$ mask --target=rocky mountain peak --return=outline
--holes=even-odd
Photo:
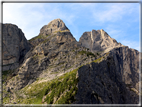
[[[46,36],[52,33],[57,33],[58,31],[62,32],[66,31],[70,31],[69,30],[66,26],[64,22],[60,19],[55,19],[50,22],[49,23],[49,24],[43,26],[40,31],[40,34]]]
[[[83,33],[83,34],[80,39],[79,41],[82,45],[83,46],[90,49],[92,52],[97,51],[106,51],[106,52],[114,48],[114,47],[118,47],[123,46],[123,45],[119,43],[114,39],[110,37],[107,33],[108,32],[106,32],[102,29],[100,30],[92,30],[91,32],[87,32]]]
[[[40,31],[39,35],[29,40],[31,45],[35,47],[37,45],[44,42],[54,41],[56,44],[56,42],[58,43],[73,42],[75,41],[76,42],[75,38],[73,36],[70,31],[66,26],[64,22],[60,19],[55,19],[50,22],[49,23],[49,24],[43,26],[40,30]]]

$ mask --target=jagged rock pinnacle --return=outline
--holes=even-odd
[[[75,41],[76,42],[75,38],[73,36],[70,31],[66,26],[64,22],[60,19],[55,19],[53,20],[46,25],[45,25],[42,27],[38,36],[33,38],[30,40],[30,44],[34,47],[43,42],[43,41],[46,42],[44,41],[48,42],[46,41],[50,42],[48,40],[52,41],[53,39],[54,43],[62,43],[60,42],[64,43],[67,42],[71,42]]]
[[[83,46],[90,49],[92,51],[106,51],[114,48],[117,47],[123,46],[123,45],[119,43],[114,39],[109,36],[102,28],[101,30],[96,30],[98,31],[94,30],[90,31],[92,32],[87,32],[83,33],[83,34],[80,39],[79,41],[82,45]]]
[[[57,33],[59,31],[69,31],[64,22],[60,19],[54,19],[54,20],[49,23],[49,24],[42,27],[40,31],[40,34],[45,36],[50,34],[53,33]]]

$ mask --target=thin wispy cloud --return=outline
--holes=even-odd
[[[124,45],[128,46],[129,48],[134,47],[135,47],[136,50],[140,50],[139,42],[126,40],[122,40],[121,43]]]

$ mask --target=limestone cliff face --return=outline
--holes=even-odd
[[[8,24],[3,24],[2,27],[3,31],[2,32],[3,39],[2,43],[3,49],[2,47],[3,51],[2,49],[3,66],[3,71],[17,68],[19,65],[20,61],[22,61],[25,55],[29,50],[30,48],[27,40],[24,35],[24,34],[16,25]]]
[[[138,104],[139,102],[139,52],[135,50],[131,49],[127,47],[119,47],[121,48],[116,48],[112,50],[108,53],[103,56],[98,60],[95,61],[90,64],[84,66],[79,69],[78,72],[79,81],[78,86],[78,92],[76,95],[76,102],[73,103],[82,104],[108,104]]]
[[[114,39],[109,36],[105,31],[101,29],[102,30],[96,30],[98,31],[94,30],[93,30],[90,32],[84,32],[79,41],[82,45],[83,46],[90,49],[92,52],[101,51],[106,51],[106,52],[114,48],[114,47],[118,47],[123,46],[123,45],[119,43]]]

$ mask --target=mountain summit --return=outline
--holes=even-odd
[[[79,41],[82,45],[83,46],[90,49],[92,52],[103,51],[107,52],[112,49],[116,47],[119,47],[124,46],[122,44],[117,42],[116,40],[112,38],[102,29],[100,30],[93,30],[90,32],[84,32]]]
[[[139,104],[139,97],[140,93],[139,88],[139,83],[142,81],[139,81],[139,53],[136,49],[131,49],[119,43],[114,39],[109,36],[105,31],[101,30],[93,30],[90,32],[84,32],[78,43],[71,33],[62,20],[58,19],[55,19],[48,24],[42,27],[39,34],[35,37],[27,41],[22,32],[19,28],[14,25],[10,24],[3,24],[3,69],[2,73],[3,91],[3,104]],[[16,64],[18,66],[13,66]]]
[[[55,19],[48,24],[42,27],[40,31],[40,35],[44,35],[44,36],[48,35],[52,33],[57,33],[58,31],[63,32],[68,31],[69,33],[69,30],[66,26],[64,22],[60,19]]]
[[[66,26],[64,22],[60,19],[56,19],[50,22],[49,23],[49,24],[43,26],[40,30],[40,31],[39,35],[31,39],[30,42],[32,45],[33,46],[37,45],[38,44],[43,42],[43,41],[51,39],[51,41],[54,37],[54,42],[58,42],[56,41],[64,43],[65,42],[69,42],[76,41],[75,39],[68,28]]]

